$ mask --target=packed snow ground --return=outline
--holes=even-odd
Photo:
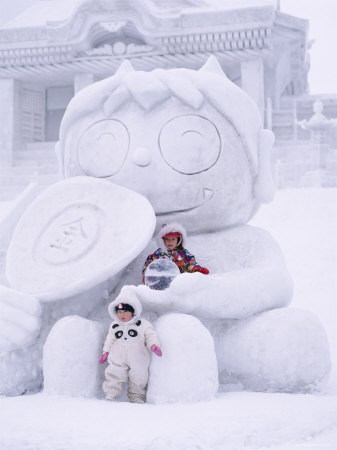
[[[251,223],[262,227],[271,232],[283,250],[290,272],[294,278],[295,294],[291,306],[310,310],[318,316],[327,331],[331,350],[332,372],[328,384],[322,387],[322,391],[314,394],[275,394],[244,392],[220,392],[213,401],[187,404],[153,405],[136,405],[124,401],[112,403],[94,399],[51,397],[42,393],[35,395],[0,399],[0,448],[4,450],[93,449],[197,449],[201,450],[226,449],[230,450],[247,449],[299,450],[303,449],[326,450],[337,448],[337,331],[336,327],[337,307],[336,303],[337,239],[337,189],[279,190],[275,201],[261,210]],[[77,360],[74,352],[74,365]]]

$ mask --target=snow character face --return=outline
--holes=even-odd
[[[133,313],[131,311],[119,310],[117,312],[118,319],[122,322],[127,322],[131,320],[133,316]]]
[[[268,130],[263,130],[256,106],[243,91],[227,79],[215,58],[211,58],[200,71],[183,69],[165,70],[157,69],[152,72],[137,72],[127,63],[112,77],[95,84],[79,92],[70,103],[62,123],[59,143],[57,149],[65,177],[81,175],[103,178],[141,193],[149,199],[156,213],[158,224],[169,221],[178,221],[191,231],[211,231],[246,222],[256,210],[259,203],[272,197],[269,164],[266,155],[272,144],[272,136]]]

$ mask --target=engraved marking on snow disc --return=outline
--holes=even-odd
[[[83,258],[97,243],[101,234],[101,229],[104,223],[104,214],[102,210],[93,205],[85,203],[77,203],[67,207],[49,220],[36,241],[33,252],[33,256],[37,265],[57,265],[70,263]]]

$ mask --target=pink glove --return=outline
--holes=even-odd
[[[160,348],[156,345],[154,343],[151,347],[151,351],[156,354],[156,355],[160,357],[162,356],[162,352]]]
[[[99,363],[102,364],[108,359],[109,354],[108,352],[104,352],[101,356],[99,360]]]

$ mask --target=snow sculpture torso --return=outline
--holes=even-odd
[[[256,105],[242,90],[227,79],[215,58],[211,57],[200,71],[182,69],[166,70],[158,69],[148,73],[135,71],[127,61],[115,75],[81,90],[70,103],[63,119],[57,151],[64,178],[83,176],[103,179],[142,195],[150,201],[157,218],[157,230],[164,222],[181,222],[191,235],[187,246],[210,271],[210,275],[184,273],[177,276],[165,291],[153,290],[141,284],[136,290],[145,310],[159,314],[180,313],[180,321],[189,314],[200,319],[213,335],[221,382],[239,382],[247,388],[284,391],[309,387],[322,379],[328,371],[329,357],[324,332],[315,318],[305,320],[311,324],[302,333],[301,312],[293,313],[291,309],[276,309],[287,305],[291,301],[292,285],[280,249],[270,235],[262,230],[246,225],[261,203],[272,200],[274,192],[269,157],[274,138],[270,131],[263,129]],[[124,284],[140,284],[141,269],[147,255],[157,247],[152,241],[143,252],[134,246],[133,262],[125,268],[128,261],[120,261],[120,273],[106,282],[109,289],[115,296]],[[95,308],[89,315],[86,307],[77,305],[80,314],[95,318],[103,316]],[[100,294],[96,294],[96,305],[106,308],[101,289]],[[292,363],[300,351],[304,363],[296,368]],[[77,285],[86,289],[84,278],[77,274]],[[130,210],[130,224],[139,220]],[[63,300],[53,306],[59,314]],[[152,386],[150,376],[150,392],[160,392]],[[170,315],[162,323],[169,327]],[[177,320],[177,314],[172,314],[172,320]],[[317,358],[321,363],[311,364]],[[292,336],[291,346],[287,337]]]

